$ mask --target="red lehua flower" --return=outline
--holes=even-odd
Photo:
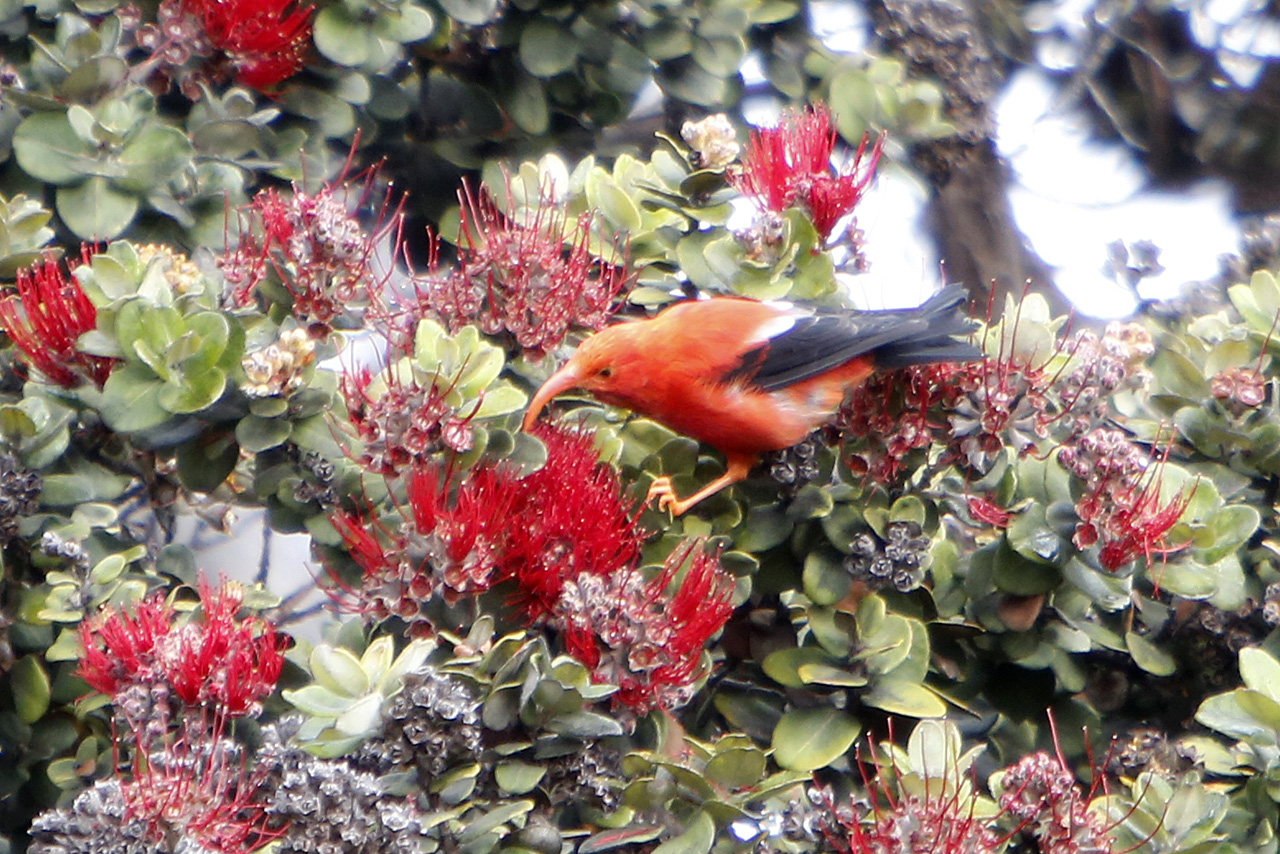
[[[532,620],[551,614],[566,582],[584,573],[607,576],[637,567],[645,534],[632,517],[632,507],[622,497],[621,481],[615,468],[600,461],[590,432],[543,423],[533,433],[547,446],[547,460],[543,467],[521,480],[523,498],[514,511],[502,564],[504,576],[515,579],[518,601]]]
[[[505,468],[483,465],[468,471],[451,496],[447,478],[433,464],[422,464],[410,471],[407,486],[409,519],[396,532],[360,513],[340,512],[331,519],[363,576],[359,591],[352,591],[361,609],[380,619],[396,616],[410,623],[410,634],[428,635],[432,632],[423,607],[438,594],[451,604],[463,595],[479,595],[507,577],[500,570],[509,528],[513,525],[512,509],[522,498],[524,485]]]
[[[29,362],[49,380],[66,388],[75,388],[87,376],[101,389],[117,360],[82,353],[76,349],[76,340],[84,333],[96,328],[96,309],[74,277],[66,274],[77,265],[72,261],[65,267],[50,253],[45,260],[17,273],[17,291],[0,299],[0,324]],[[80,263],[87,263],[96,250],[85,245]]]
[[[232,285],[232,300],[244,306],[255,301],[260,286],[273,274],[292,297],[291,313],[317,337],[324,337],[333,322],[354,312],[373,308],[374,313],[386,312],[381,303],[392,270],[379,260],[378,249],[388,240],[393,256],[401,251],[402,212],[387,192],[378,203],[377,225],[365,230],[352,211],[369,205],[378,191],[379,167],[373,167],[349,180],[350,160],[339,175],[312,194],[295,185],[290,196],[269,188],[258,193],[245,209],[239,242],[223,254],[219,262],[227,281]]]
[[[211,45],[226,55],[235,70],[238,82],[260,91],[270,90],[302,69],[311,39],[313,7],[293,0],[183,0],[185,11],[199,19]]]
[[[621,494],[621,482],[615,469],[600,462],[589,432],[543,424],[535,434],[547,445],[548,459],[541,469],[520,479],[502,466],[482,466],[469,470],[454,489],[432,463],[423,461],[409,473],[407,525],[395,531],[359,513],[337,513],[332,520],[365,578],[357,596],[376,617],[398,616],[412,623],[425,621],[421,606],[438,592],[449,600],[482,592],[504,582],[514,583],[514,600],[531,620],[543,619],[551,612],[566,582],[583,573],[605,576],[636,568],[645,534],[636,524]]]
[[[216,733],[188,729],[186,735],[168,742],[155,752],[136,755],[132,770],[133,779],[122,786],[126,801],[126,818],[146,820],[150,840],[168,846],[184,839],[199,843],[202,850],[241,854],[259,850],[285,831],[269,827],[268,804],[261,799],[267,774],[265,767],[250,769],[242,747]]]
[[[475,438],[469,416],[462,415],[445,401],[450,388],[438,388],[431,382],[423,383],[388,364],[383,371],[379,391],[374,392],[375,373],[366,367],[342,375],[339,387],[346,404],[349,423],[353,426],[362,445],[357,461],[370,473],[394,476],[413,466],[428,462],[439,451],[465,452],[471,449]]]
[[[416,469],[409,480],[408,496],[416,530],[423,535],[430,534],[438,544],[434,557],[435,573],[443,585],[447,599],[463,594],[484,592],[500,580],[499,570],[512,520],[512,511],[525,488],[505,467],[482,465],[470,471],[460,484],[452,502],[448,502],[436,472]]]
[[[1176,551],[1186,545],[1169,546],[1167,534],[1178,522],[1194,494],[1194,487],[1161,506],[1160,499],[1163,457],[1152,468],[1150,455],[1127,438],[1121,431],[1097,428],[1059,451],[1058,462],[1084,482],[1086,492],[1076,503],[1075,509],[1079,520],[1072,541],[1081,549],[1100,544],[1099,564],[1112,573],[1143,555],[1149,560],[1152,552],[1165,554]]]
[[[798,204],[806,208],[816,229],[824,241],[830,238],[838,221],[852,211],[865,193],[872,179],[883,149],[883,135],[871,148],[870,157],[864,165],[869,139],[865,134],[850,164],[838,171],[833,168],[831,160],[837,138],[830,110],[825,104],[815,104],[806,109],[786,112],[778,126],[754,130],[734,183],[742,192],[754,198],[762,208],[780,213]]]
[[[78,626],[84,651],[77,673],[95,690],[108,695],[115,695],[121,688],[140,683],[152,683],[158,679],[161,671],[157,664],[157,644],[171,631],[174,610],[165,602],[162,594],[155,594],[138,603],[134,615],[122,610],[111,610],[97,619],[87,619]]]
[[[733,579],[722,570],[716,555],[707,552],[701,542],[690,542],[670,555],[661,573],[645,583],[634,568],[599,576],[586,570],[565,583],[548,621],[562,631],[568,651],[592,671],[593,680],[620,686],[614,701],[641,714],[655,708],[669,708],[686,703],[697,679],[706,642],[723,628],[732,611]],[[673,592],[670,588],[686,562],[689,566]]]
[[[1149,482],[1136,499],[1132,507],[1117,509],[1112,518],[1113,537],[1099,551],[1099,563],[1106,569],[1113,572],[1141,556],[1145,556],[1149,564],[1153,552],[1167,554],[1185,547],[1187,543],[1170,546],[1166,535],[1178,522],[1189,504],[1194,492],[1193,488],[1176,497],[1163,507],[1159,506],[1159,483],[1157,478]]]
[[[829,790],[819,789],[819,802],[830,814],[823,831],[837,851],[849,854],[889,854],[893,852],[927,852],[931,854],[997,854],[1005,841],[992,832],[994,817],[977,814],[977,798],[956,762],[960,757],[949,754],[942,758],[941,775],[920,776],[913,771],[914,785],[903,784],[903,770],[879,759],[872,744],[873,764],[880,772],[874,775],[860,760],[858,766],[870,805],[869,811],[856,801],[843,808],[837,807]]]
[[[258,701],[274,689],[283,665],[282,643],[269,623],[259,618],[235,619],[243,599],[243,589],[234,584],[224,584],[215,592],[203,581],[199,587],[205,606],[205,622],[175,626],[176,612],[157,594],[139,603],[134,614],[113,608],[98,620],[86,620],[79,628],[85,652],[78,672],[94,689],[114,697],[129,686],[167,683],[187,706],[208,705],[221,715],[238,716],[253,712]]]
[[[522,215],[500,209],[484,187],[475,192],[465,182],[458,194],[461,216],[459,229],[457,269],[447,274],[431,273],[423,279],[419,297],[420,305],[452,330],[473,322],[489,335],[508,334],[536,359],[560,344],[571,327],[597,330],[607,321],[614,299],[629,281],[623,265],[610,264],[592,255],[588,249],[593,213],[584,213],[568,228],[565,214],[554,206],[548,188],[542,188],[536,209]]]
[[[167,675],[176,695],[188,705],[210,704],[219,712],[232,716],[250,713],[260,699],[273,691],[283,666],[283,639],[277,636],[273,626],[259,618],[236,619],[243,601],[243,588],[237,584],[224,583],[216,592],[205,582],[201,582],[200,591],[205,613],[204,623],[189,623],[173,635],[173,640],[167,644]]]
[[[1021,823],[1018,827],[1034,836],[1040,850],[1046,854],[1076,854],[1083,852],[1110,854],[1115,843],[1108,829],[1098,815],[1088,811],[1086,797],[1077,785],[1074,774],[1067,769],[1061,760],[1043,751],[1025,757],[1005,770],[1002,782],[1004,793],[1000,800],[1001,808]]]

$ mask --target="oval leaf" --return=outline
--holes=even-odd
[[[861,732],[861,725],[856,719],[843,711],[830,707],[811,709],[795,709],[784,714],[774,731],[772,742],[775,760],[784,770],[809,771],[826,766],[846,752]]]

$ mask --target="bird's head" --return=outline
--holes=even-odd
[[[631,323],[608,328],[586,339],[563,366],[544,383],[535,395],[526,414],[523,424],[525,430],[530,429],[547,403],[560,394],[573,389],[580,389],[605,402],[624,404],[622,394],[626,380],[625,356]]]

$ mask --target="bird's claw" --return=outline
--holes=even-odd
[[[646,505],[656,501],[657,509],[661,512],[666,512],[673,509],[678,502],[670,477],[661,477],[654,480],[650,486],[645,501]]]

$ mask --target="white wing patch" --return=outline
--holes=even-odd
[[[756,330],[752,337],[752,343],[761,344],[783,335],[794,327],[798,319],[796,315],[788,313],[779,315],[761,324]]]

